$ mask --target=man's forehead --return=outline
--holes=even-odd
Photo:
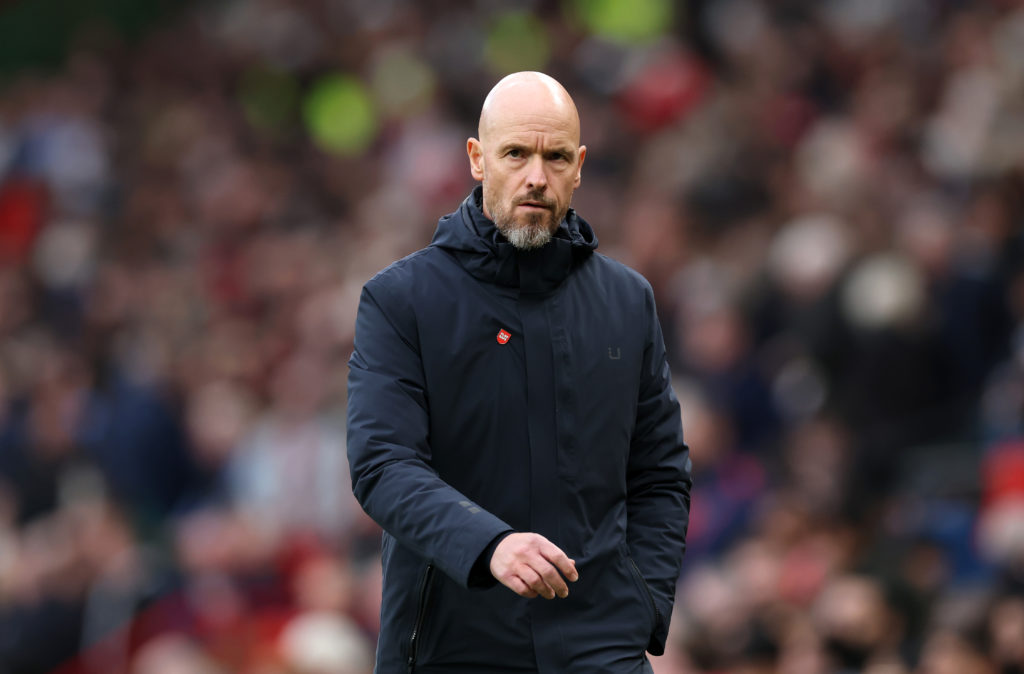
[[[521,121],[517,123],[513,122],[506,125],[497,125],[492,127],[488,133],[486,142],[492,147],[533,147],[539,143],[549,149],[556,149],[575,150],[579,145],[578,133],[566,124],[559,125]]]

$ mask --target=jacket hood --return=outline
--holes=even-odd
[[[597,247],[598,241],[593,229],[570,208],[550,242],[541,248],[528,251],[518,250],[498,231],[494,223],[482,211],[482,187],[478,185],[456,211],[441,218],[430,245],[444,249],[454,256],[467,271],[479,280],[499,285],[518,288],[523,292],[545,292],[559,286],[578,265],[588,258]]]

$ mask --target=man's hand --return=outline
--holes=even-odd
[[[569,559],[563,551],[543,536],[535,533],[512,533],[505,537],[496,547],[490,561],[490,571],[499,582],[526,599],[541,596],[552,600],[556,595],[564,599],[568,594],[568,588],[562,576],[573,582],[579,579],[574,560]]]

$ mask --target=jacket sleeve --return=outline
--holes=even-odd
[[[431,465],[429,408],[414,312],[379,283],[373,290],[370,283],[363,290],[357,315],[354,351],[349,361],[348,392],[348,453],[354,494],[366,512],[399,543],[432,562],[463,587],[491,583],[494,578],[482,579],[472,572],[476,560],[494,539],[513,528],[472,501],[441,479]]]
[[[688,449],[684,442],[678,400],[673,392],[662,332],[655,312],[653,294],[649,285],[646,289],[647,333],[638,398],[636,422],[631,443],[627,474],[628,545],[633,558],[652,592],[660,618],[646,650],[660,656],[664,651],[685,544],[690,505],[691,469]]]

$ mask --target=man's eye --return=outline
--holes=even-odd
[[[510,149],[507,155],[513,158],[518,158],[522,156],[521,150],[517,149]]]

